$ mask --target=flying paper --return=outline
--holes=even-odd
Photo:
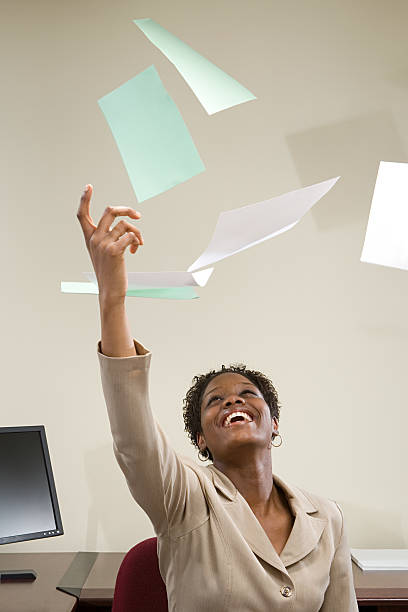
[[[137,297],[168,299],[175,299],[182,300],[199,298],[192,286],[182,286],[182,287],[134,289],[129,289],[126,294],[128,296]],[[82,282],[61,282],[61,292],[66,293],[97,294],[99,293],[98,288],[94,283]]]
[[[191,272],[235,254],[262,242],[292,228],[314,204],[324,196],[333,186],[340,177],[336,177],[317,184],[284,194],[271,199],[220,213],[211,242],[203,253],[187,269]]]
[[[198,53],[185,43],[151,19],[136,19],[134,22],[146,36],[175,66],[192,90],[209,115],[217,112],[256,98],[253,94],[234,79]]]
[[[118,147],[135,193],[139,202],[157,195],[181,183],[202,172],[205,168],[181,115],[177,107],[165,89],[154,66],[150,67],[100,99],[98,103],[108,123]]]
[[[144,272],[128,273],[128,285],[127,296],[175,299],[192,299],[198,297],[193,288],[195,286],[205,286],[213,272],[213,268],[208,269],[193,273],[184,271],[160,272]],[[95,273],[84,273],[90,282],[61,282],[61,291],[65,293],[76,293],[99,294]]]
[[[98,287],[94,283],[88,282],[73,282],[61,281],[61,293],[92,294],[99,295]]]
[[[408,163],[401,163],[380,161],[368,222],[364,244],[361,256],[361,261],[408,270]]]
[[[134,272],[128,273],[128,290],[136,290],[148,288],[165,288],[187,286],[199,286],[204,287],[208,281],[213,271],[213,267],[199,272],[178,271],[146,272]],[[93,285],[97,285],[96,275],[92,272],[84,274]]]

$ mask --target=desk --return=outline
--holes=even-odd
[[[56,586],[64,573],[75,557],[76,553],[50,553],[18,554],[0,553],[0,570],[33,569],[37,572],[37,579],[30,583],[0,583],[0,612],[72,612],[77,609],[77,599],[73,596],[56,590]]]
[[[77,553],[40,553],[18,554],[0,553],[0,569],[34,569],[39,575],[33,583],[0,584],[0,612],[81,612],[109,610],[112,603],[116,575],[125,553],[95,553],[88,573],[79,582],[71,585],[78,595],[78,599],[72,595],[57,591],[56,587],[72,565]],[[359,608],[363,612],[408,612],[408,571],[384,572],[363,572],[353,562],[353,574]]]
[[[359,607],[362,611],[367,610],[367,606],[372,606],[380,612],[408,612],[408,571],[362,571],[356,564],[352,563],[355,588]]]

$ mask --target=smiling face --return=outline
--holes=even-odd
[[[213,377],[205,388],[201,403],[201,423],[202,433],[198,434],[197,441],[201,451],[208,447],[215,461],[226,461],[238,452],[247,452],[251,449],[262,448],[269,449],[272,433],[277,431],[277,419],[272,419],[269,407],[256,385],[243,375],[230,372]]]

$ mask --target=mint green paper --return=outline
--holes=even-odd
[[[126,295],[130,297],[138,297],[164,299],[185,300],[198,298],[197,294],[192,286],[183,286],[181,287],[159,288],[154,288],[136,289],[128,290]],[[61,292],[65,293],[88,294],[98,294],[98,287],[94,283],[82,282],[67,282],[61,281]]]
[[[215,65],[195,51],[191,47],[169,32],[150,18],[134,20],[134,22],[146,36],[175,66],[192,90],[209,115],[217,112],[257,98],[251,92]]]
[[[205,168],[182,117],[177,107],[165,89],[154,66],[151,66],[110,93],[101,98],[98,103],[108,123],[118,147],[135,193],[139,202],[157,195],[181,183],[202,172]]]
[[[199,298],[193,287],[187,286],[183,286],[181,287],[158,288],[142,289],[136,289],[128,290],[126,295],[136,297],[144,297],[166,299],[186,300],[190,299]]]

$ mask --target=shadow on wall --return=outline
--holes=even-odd
[[[391,112],[386,109],[377,112],[356,117],[343,122],[331,124],[288,135],[286,141],[302,185],[306,186],[338,175],[342,177],[335,188],[336,196],[328,206],[318,206],[311,211],[319,230],[323,231],[350,224],[367,222],[378,168],[379,160],[394,161],[407,161],[403,144],[400,138]]]

